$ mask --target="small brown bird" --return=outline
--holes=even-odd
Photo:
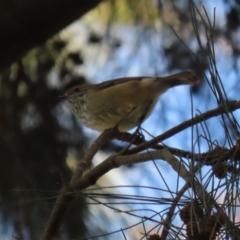
[[[77,85],[65,91],[63,97],[69,102],[74,113],[80,122],[86,126],[99,131],[103,131],[110,128],[117,127],[121,131],[127,131],[139,125],[147,118],[148,118],[157,102],[159,96],[161,95],[170,88],[180,85],[195,84],[200,81],[192,72],[181,72],[176,74],[165,77],[128,77],[111,80],[98,84],[83,84]]]

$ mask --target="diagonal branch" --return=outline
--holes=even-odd
[[[62,222],[64,216],[67,210],[74,199],[76,198],[72,193],[75,188],[76,184],[74,183],[80,178],[81,178],[84,172],[91,163],[92,160],[97,151],[107,142],[113,139],[113,138],[116,133],[116,129],[109,129],[107,130],[106,130],[99,136],[86,153],[82,160],[78,162],[76,170],[74,173],[69,186],[65,186],[62,188],[60,193],[53,208],[45,228],[43,235],[43,240],[48,240],[55,236],[56,236]]]
[[[225,108],[221,106],[214,109],[210,110],[184,122],[178,125],[158,136],[151,140],[147,142],[145,142],[134,148],[128,151],[127,154],[134,154],[152,147],[153,146],[158,143],[163,141],[168,138],[190,127],[207,120],[213,117],[226,113],[226,108]],[[228,103],[228,111],[231,112],[236,110],[240,108],[240,101],[231,101],[229,102]]]

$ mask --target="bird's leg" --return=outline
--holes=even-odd
[[[133,112],[136,108],[137,107],[133,107],[129,112],[126,112],[128,113],[124,115],[121,119],[114,127],[114,128],[118,128],[119,125]]]

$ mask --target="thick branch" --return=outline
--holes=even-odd
[[[106,130],[99,136],[86,153],[82,160],[78,162],[76,170],[74,173],[69,186],[65,186],[61,191],[57,199],[49,218],[43,235],[43,240],[48,240],[55,236],[56,236],[62,222],[64,216],[71,203],[71,202],[77,197],[71,194],[75,189],[77,180],[81,178],[84,172],[89,166],[90,165],[93,158],[97,151],[107,142],[111,140],[114,136],[116,132],[116,129],[109,129],[107,130]]]

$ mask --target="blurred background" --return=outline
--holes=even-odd
[[[59,97],[67,87],[77,83],[96,83],[115,78],[129,76],[162,76],[184,70],[190,70],[196,73],[201,81],[199,85],[190,88],[185,86],[171,89],[161,98],[153,114],[143,125],[145,138],[150,139],[195,115],[219,106],[210,86],[211,78],[209,71],[211,67],[208,35],[212,38],[214,49],[214,62],[229,100],[238,100],[240,88],[239,79],[240,55],[240,2],[236,0],[224,1],[201,0],[197,1],[175,0],[168,1],[148,0],[130,0],[82,1],[25,1],[0,1],[0,165],[0,239],[40,239],[57,194],[63,184],[68,183],[76,165],[99,133],[85,128],[76,120],[67,104]],[[169,193],[179,191],[183,183],[179,180],[180,185],[176,186],[177,176],[167,164],[150,162],[113,170],[100,179],[95,186],[78,194],[79,198],[71,207],[64,221],[61,231],[62,237],[68,239],[138,239],[142,239],[145,230],[152,234],[158,232],[158,226],[152,221],[146,221],[144,217],[161,220],[159,213],[163,214],[167,206],[158,202],[156,198],[173,196]],[[165,141],[168,146],[191,151],[202,152],[206,151],[215,143],[225,146],[230,146],[220,120],[212,119],[195,129],[189,129]],[[93,160],[92,167],[98,164],[111,154],[122,149],[126,145],[114,140],[99,151]],[[233,140],[238,136],[230,123],[228,129]],[[197,11],[194,16],[191,7],[194,2]],[[181,224],[176,216],[176,225]],[[239,114],[233,115],[239,120]]]

